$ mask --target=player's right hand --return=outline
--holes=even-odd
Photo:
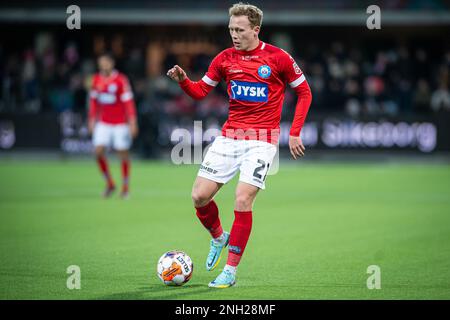
[[[177,65],[174,66],[174,67],[168,70],[167,74],[171,79],[176,81],[179,82],[184,81],[187,77],[186,73],[185,72],[182,68]]]

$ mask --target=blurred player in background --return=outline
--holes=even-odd
[[[121,161],[122,177],[123,181],[121,193],[121,198],[127,198],[129,193],[130,160],[129,153],[133,138],[137,137],[138,129],[135,105],[131,88],[127,77],[114,69],[115,63],[113,56],[106,53],[98,57],[98,62],[99,72],[93,76],[92,87],[90,94],[90,101],[88,121],[89,132],[93,135],[93,144],[95,148],[95,153],[98,165],[105,179],[107,185],[104,193],[104,197],[109,197],[116,187],[109,169],[107,160],[105,155],[107,148],[111,147],[116,150]]]
[[[289,143],[290,151],[294,160],[304,155],[305,148],[299,136],[312,99],[311,91],[303,73],[291,56],[283,50],[259,40],[259,36],[263,14],[261,10],[252,5],[238,3],[229,8],[229,31],[234,46],[219,53],[213,60],[205,76],[198,82],[191,81],[182,68],[176,65],[167,72],[168,76],[179,83],[180,87],[190,96],[195,99],[203,99],[222,79],[226,80],[229,97],[229,116],[222,129],[222,135],[216,138],[206,154],[193,187],[192,196],[198,218],[211,235],[210,251],[206,260],[206,269],[210,271],[217,266],[223,249],[229,244],[228,260],[223,270],[208,286],[218,288],[226,288],[235,284],[236,270],[248,241],[252,226],[252,207],[259,189],[264,189],[266,177],[277,150],[279,127],[285,90],[287,83],[295,91],[298,98],[294,118],[290,132]],[[235,217],[230,233],[223,231],[219,217],[219,211],[213,197],[224,184],[231,180],[239,169],[240,176],[235,195]],[[274,212],[274,220],[278,213]]]

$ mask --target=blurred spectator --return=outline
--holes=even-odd
[[[22,81],[24,109],[24,111],[35,113],[40,111],[40,106],[41,102],[39,98],[39,85],[37,77],[37,70],[35,58],[34,53],[30,50],[25,52],[24,62],[22,72]]]
[[[19,109],[21,89],[20,70],[20,61],[15,56],[11,56],[6,59],[6,64],[3,69],[4,69],[3,77],[2,82],[2,94],[4,110],[7,112],[13,112],[20,113],[21,111]]]
[[[425,113],[429,110],[430,106],[430,101],[431,97],[430,88],[428,82],[424,79],[419,79],[415,92],[413,100],[413,109],[418,113]]]
[[[446,84],[442,83],[440,87],[432,93],[431,98],[431,109],[435,112],[442,111],[440,110],[450,111],[450,93]]]
[[[88,46],[85,41],[59,38],[50,32],[38,32],[34,38],[34,47],[6,53],[1,51],[0,72],[0,111],[17,112],[60,112],[71,110],[77,113],[85,113],[90,78],[95,69],[95,53],[111,47],[121,61],[120,68],[129,76],[136,100],[138,112],[145,117],[154,117],[166,122],[169,118],[189,117],[197,119],[225,118],[228,111],[228,96],[223,82],[203,101],[195,101],[187,97],[176,84],[169,82],[164,72],[174,64],[183,64],[194,80],[200,80],[220,46],[216,42],[224,39],[209,40],[196,34],[189,34],[177,39],[177,35],[168,36],[161,40],[135,36],[130,33],[105,35],[93,33]],[[449,80],[450,52],[441,50],[438,43],[436,48],[405,41],[396,45],[391,43],[386,47],[377,44],[370,49],[354,42],[334,41],[330,44],[317,40],[311,41],[306,47],[288,32],[275,31],[270,39],[290,46],[292,54],[309,81],[314,96],[312,112],[329,112],[357,117],[364,116],[397,116],[401,113],[430,113],[434,111],[450,110],[449,101]],[[291,118],[295,108],[296,97],[288,90],[284,103],[283,118]]]

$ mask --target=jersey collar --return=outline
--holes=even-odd
[[[106,80],[111,80],[116,78],[118,76],[119,72],[115,69],[114,68],[109,76],[104,76],[106,75],[101,74],[103,78],[108,79]]]
[[[250,51],[238,50],[236,50],[233,46],[233,48],[238,54],[248,56],[248,55],[252,55],[258,51],[261,50],[263,50],[266,45],[263,41],[259,40],[259,42],[258,46],[254,49]]]

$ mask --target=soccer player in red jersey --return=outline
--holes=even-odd
[[[99,72],[93,76],[92,87],[90,94],[88,125],[89,131],[93,136],[93,144],[95,148],[95,153],[98,165],[106,181],[107,186],[104,193],[104,197],[109,197],[115,189],[115,184],[110,173],[107,160],[105,154],[106,148],[111,147],[116,150],[121,161],[121,165],[123,182],[121,193],[121,197],[125,199],[128,197],[129,189],[130,162],[129,151],[132,143],[132,139],[136,137],[138,133],[138,129],[135,104],[133,98],[133,94],[127,77],[123,74],[114,69],[115,62],[113,56],[105,53],[98,57],[98,62]]]
[[[292,157],[296,159],[304,155],[305,150],[300,135],[312,98],[311,91],[303,73],[291,56],[282,49],[259,40],[259,35],[263,14],[261,10],[253,5],[238,3],[229,8],[229,29],[233,46],[219,53],[213,60],[203,78],[196,82],[190,80],[183,69],[176,65],[167,72],[168,76],[179,83],[180,87],[190,96],[195,99],[203,99],[223,78],[226,82],[229,99],[229,116],[222,129],[222,135],[216,138],[207,153],[200,168],[192,190],[192,197],[198,218],[212,236],[210,251],[206,260],[206,270],[213,270],[218,264],[222,250],[228,245],[228,259],[223,271],[208,286],[218,288],[226,288],[235,284],[236,269],[240,261],[248,241],[252,226],[252,207],[259,189],[264,189],[266,176],[277,150],[280,122],[285,89],[288,84],[295,92],[298,98],[294,117],[290,131],[289,146]],[[239,181],[236,189],[234,211],[235,217],[230,233],[222,231],[218,208],[213,198],[222,186],[233,178],[239,169]]]

